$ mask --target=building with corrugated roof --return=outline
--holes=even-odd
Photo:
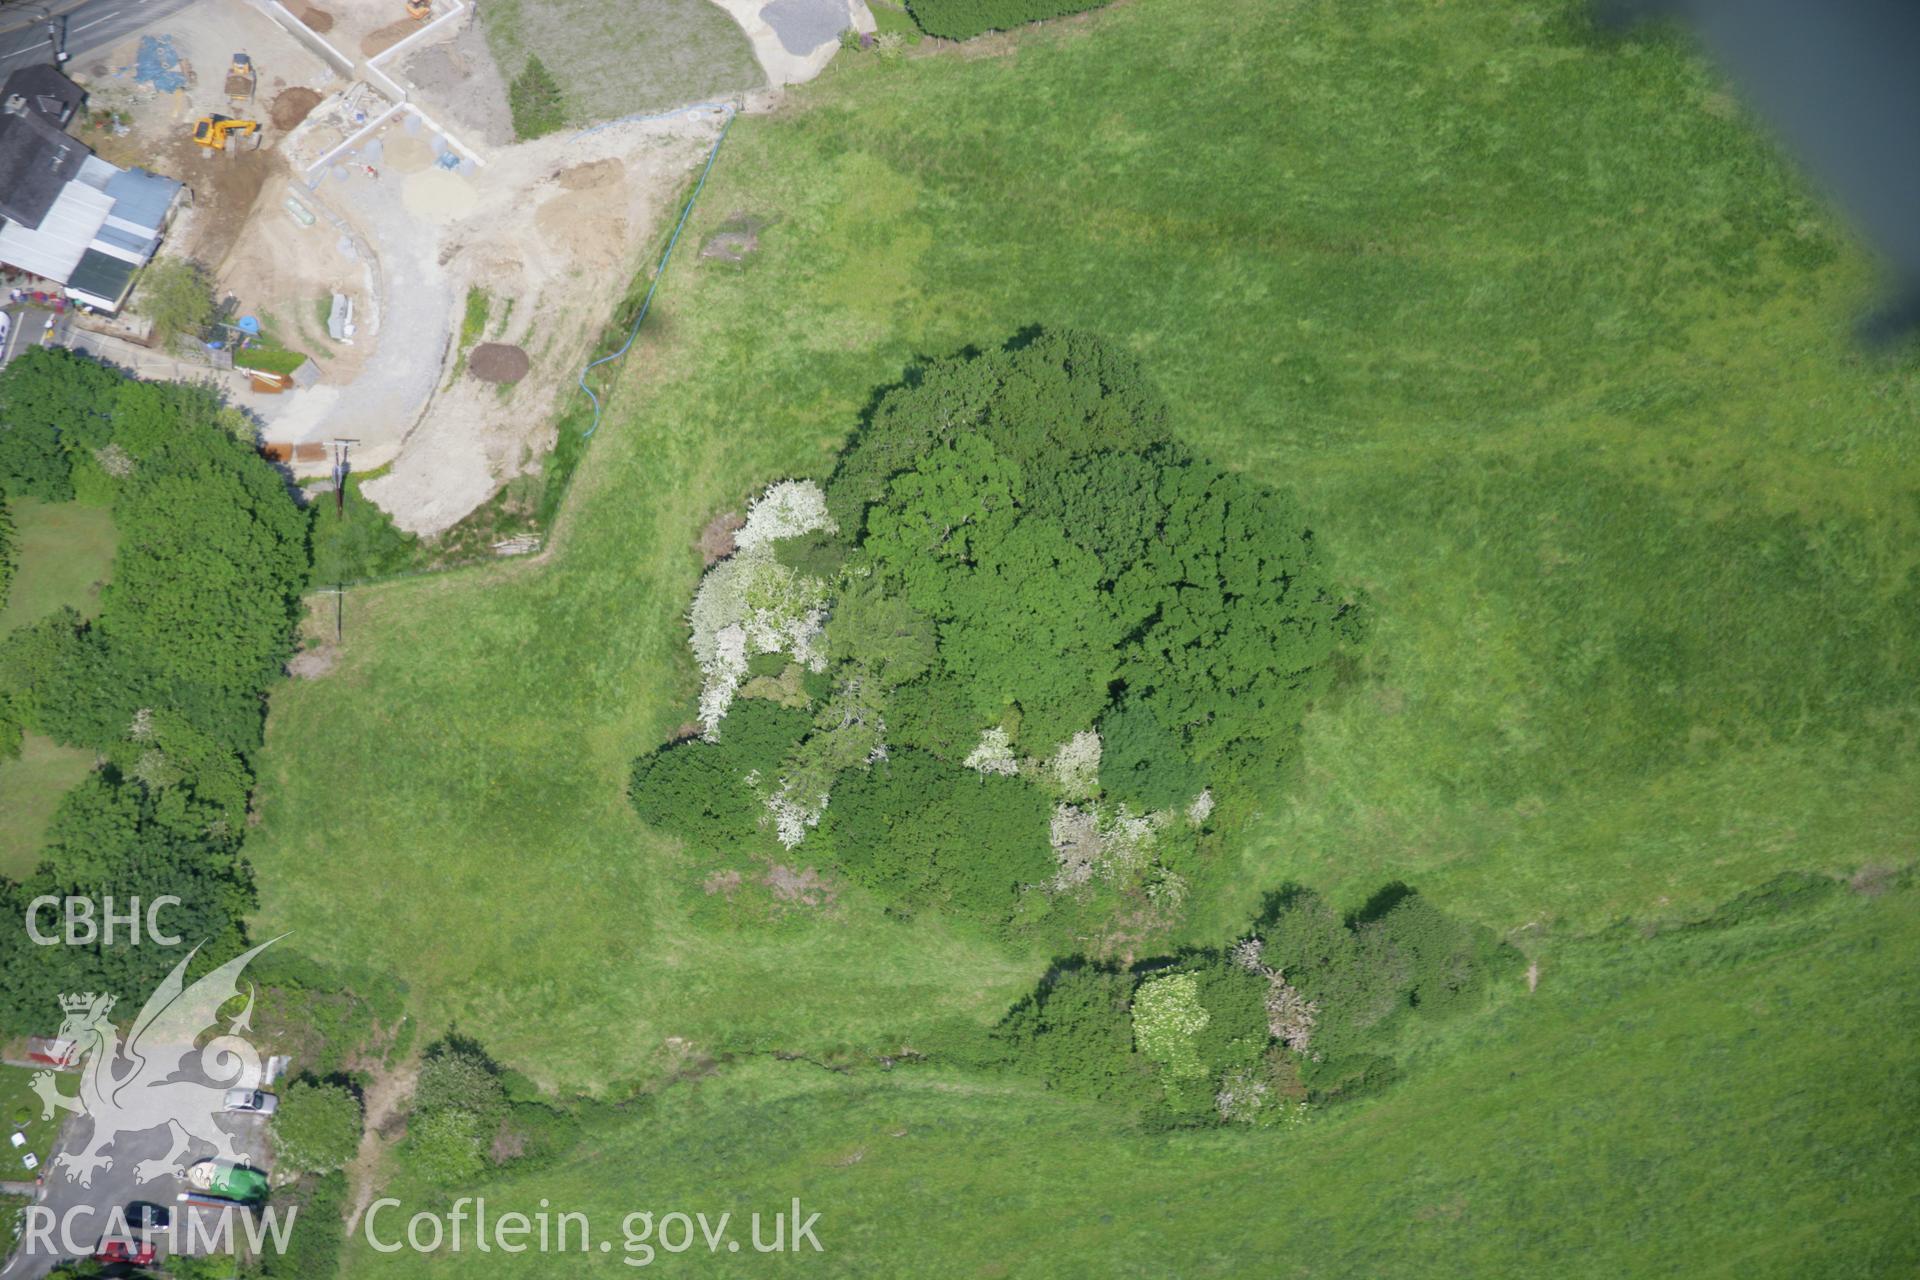
[[[85,98],[80,88],[55,68],[39,65],[14,72],[0,88],[0,265],[54,285],[75,301],[110,312],[120,309],[138,271],[153,256],[184,190],[183,183],[138,169],[123,170],[98,158],[63,130]]]

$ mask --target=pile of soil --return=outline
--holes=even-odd
[[[461,134],[498,146],[515,141],[507,98],[507,86],[486,45],[481,23],[467,25],[452,41],[437,42],[414,53],[406,62],[403,76],[448,115]]]
[[[315,32],[324,33],[331,30],[335,22],[333,15],[325,10],[310,6],[303,9],[298,15],[302,23]]]
[[[277,130],[284,131],[290,130],[305,120],[322,99],[318,91],[302,86],[286,88],[274,98],[270,108],[272,123]]]
[[[597,190],[620,181],[624,176],[624,167],[618,159],[608,158],[572,166],[555,174],[558,184],[567,190]]]
[[[484,343],[475,347],[469,355],[468,368],[475,378],[489,383],[508,384],[517,382],[528,373],[530,366],[527,354],[518,346],[496,343]]]
[[[391,47],[420,28],[421,24],[410,18],[403,18],[367,35],[361,42],[362,56],[373,57]]]

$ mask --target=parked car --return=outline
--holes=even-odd
[[[9,313],[0,310],[0,359],[4,359],[12,321]]]
[[[265,1198],[268,1191],[268,1180],[262,1171],[226,1160],[213,1159],[197,1162],[186,1171],[186,1179],[190,1188],[209,1197],[240,1202],[254,1202]],[[176,1198],[183,1201],[191,1198],[184,1193]]]
[[[230,1112],[272,1115],[277,1110],[278,1100],[277,1095],[254,1089],[231,1089],[225,1093],[225,1109]]]
[[[93,1256],[93,1260],[104,1263],[127,1263],[139,1266],[150,1266],[154,1261],[157,1253],[153,1245],[142,1242],[120,1239],[106,1239],[99,1243]]]
[[[125,1216],[130,1227],[142,1231],[165,1231],[171,1228],[171,1210],[166,1206],[147,1201],[137,1201],[127,1204]]]

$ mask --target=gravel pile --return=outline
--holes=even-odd
[[[798,56],[808,55],[824,44],[837,40],[840,32],[851,25],[844,0],[771,0],[759,14],[774,31],[786,52]]]

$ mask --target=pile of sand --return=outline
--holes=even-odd
[[[468,370],[476,379],[497,384],[514,383],[526,376],[531,365],[525,350],[517,346],[498,343],[484,343],[475,347],[469,355]]]
[[[451,222],[471,212],[477,201],[471,183],[452,171],[433,166],[406,177],[401,195],[406,209],[415,216],[437,222]]]
[[[286,88],[274,98],[270,110],[272,123],[277,130],[284,131],[290,130],[305,120],[322,99],[318,91],[302,86]]]
[[[625,188],[626,168],[618,159],[609,158],[571,167],[554,175],[564,193],[544,201],[536,208],[535,223],[540,232],[554,242],[569,245],[577,262],[588,268],[598,270],[618,266],[626,236],[627,194]]]
[[[335,20],[332,14],[325,10],[309,6],[298,13],[301,22],[315,32],[322,33],[330,31],[334,25]]]
[[[425,169],[434,162],[434,152],[426,142],[416,137],[402,134],[385,140],[384,149],[384,164],[386,168],[399,173],[414,173]]]

